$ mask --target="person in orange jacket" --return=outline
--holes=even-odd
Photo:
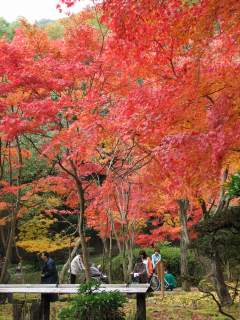
[[[147,256],[146,252],[143,250],[142,249],[139,253],[139,255],[142,259],[143,262],[146,266],[148,277],[150,279],[153,273],[153,267],[152,263],[151,258]]]

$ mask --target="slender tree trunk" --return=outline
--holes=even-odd
[[[4,228],[2,227],[0,227],[0,235],[2,246],[4,250],[5,251],[6,251],[7,241],[5,235]]]
[[[130,279],[130,275],[133,269],[133,246],[134,240],[134,236],[132,233],[128,235],[129,239],[126,240],[127,248],[128,265],[127,271],[128,275],[128,282]]]
[[[102,259],[102,268],[105,269],[106,263],[107,258],[108,254],[107,239],[105,238],[101,238],[103,246]]]
[[[7,272],[8,266],[11,258],[13,245],[14,245],[16,230],[17,216],[20,206],[21,191],[18,188],[17,194],[16,201],[14,205],[12,207],[12,213],[11,211],[12,216],[11,218],[10,233],[8,239],[5,258],[5,262],[2,269],[0,277],[0,283],[2,283],[4,279]],[[21,150],[20,142],[18,137],[16,137],[16,142],[18,158],[18,165],[19,165],[18,169],[17,182],[17,186],[20,187],[21,183],[21,178],[23,162]],[[12,172],[10,169],[10,183],[12,186]],[[11,163],[11,153],[9,149],[9,163]],[[10,149],[10,144],[9,147]],[[11,169],[11,164],[10,167]]]
[[[126,244],[124,240],[123,245],[122,258],[123,274],[124,278],[124,282],[128,282],[128,272],[127,263],[126,259],[127,261],[126,250]]]
[[[231,304],[232,303],[232,299],[230,295],[227,287],[224,280],[223,270],[221,262],[219,255],[216,250],[212,250],[215,251],[211,259],[196,252],[197,257],[204,268],[205,269],[206,277],[207,278],[211,281],[216,292],[219,300],[222,306]]]
[[[79,208],[80,214],[79,212],[78,231],[81,242],[82,253],[83,261],[85,268],[85,273],[86,281],[90,281],[90,267],[88,255],[87,245],[85,235],[85,197],[84,192],[85,192],[82,185],[82,181],[80,179],[78,175],[77,169],[73,161],[71,160],[70,159],[70,164],[74,173],[75,174],[71,174],[74,179],[77,190],[77,192],[79,200]]]
[[[186,199],[179,199],[177,201],[179,208],[179,214],[181,229],[181,235],[180,244],[181,256],[180,267],[182,282],[182,289],[185,291],[190,291],[191,289],[190,283],[188,279],[189,279],[188,260],[188,251],[189,243],[190,243],[188,234],[187,225],[187,212],[189,205],[189,201]]]
[[[220,302],[222,306],[232,304],[232,299],[229,293],[229,291],[225,283],[223,271],[223,268],[218,250],[216,245],[213,244],[212,248],[213,252],[211,259],[212,277],[212,281],[218,296]],[[220,200],[215,212],[215,215],[220,213],[222,211],[227,210],[230,201],[226,192],[225,182],[226,182],[228,175],[228,167],[226,167],[222,175],[221,184],[222,186],[220,192]]]
[[[212,233],[212,241],[209,241],[209,245],[211,246],[212,256],[209,258],[205,256],[199,255],[200,261],[205,268],[207,272],[207,276],[211,281],[217,294],[219,300],[222,306],[232,304],[232,299],[229,293],[228,288],[225,283],[224,279],[223,268],[220,257],[218,249],[218,239],[215,239],[215,235]],[[225,183],[227,179],[228,175],[228,168],[225,168],[222,175],[221,182],[221,186],[218,204],[216,208],[214,208],[214,215],[211,210],[213,206],[207,210],[204,201],[200,201],[202,202],[201,208],[202,206],[203,216],[205,222],[209,222],[207,220],[211,214],[212,216],[222,213],[227,210],[230,202],[230,199],[225,189],[226,189]]]
[[[232,304],[232,299],[230,295],[227,287],[224,280],[223,270],[221,262],[219,255],[217,251],[215,251],[212,258],[211,259],[212,277],[212,281],[217,293],[220,302],[222,306]]]
[[[85,235],[84,221],[85,217],[84,215],[85,213],[85,204],[84,191],[80,180],[78,179],[76,179],[76,184],[78,193],[80,210],[78,228],[78,232],[80,237],[81,243],[82,252],[84,267],[85,265],[85,273],[86,281],[89,281],[90,279],[90,267],[88,255],[87,246]]]
[[[127,281],[127,267],[126,262],[125,251],[124,242],[121,247],[121,243],[117,234],[115,230],[114,228],[114,230],[115,238],[117,242],[119,253],[122,259],[122,263],[123,275],[124,281]]]
[[[125,282],[127,271],[127,269],[126,264],[124,251],[125,251],[124,245],[124,241],[121,245],[121,242],[115,228],[112,216],[110,212],[109,210],[109,212],[112,226],[112,230],[114,235],[117,242],[118,250],[120,255],[122,259],[123,276]]]
[[[108,260],[108,278],[110,283],[112,283],[112,225],[111,227],[110,233],[109,244]]]
[[[107,274],[109,282],[110,284],[112,281],[112,237],[111,234],[109,239],[103,239],[102,240],[104,245],[103,260],[102,266],[103,266],[102,270],[107,270]],[[107,243],[108,241],[109,240],[109,244]]]
[[[133,267],[133,256],[132,245],[129,249],[128,254],[128,279],[130,276],[131,271],[132,273]]]
[[[12,251],[13,244],[14,242],[16,227],[16,221],[17,211],[14,207],[12,210],[11,228],[7,244],[6,254],[5,255],[5,262],[4,262],[0,277],[0,283],[3,283],[5,276],[7,272],[8,266],[11,259]]]
[[[66,263],[64,264],[60,273],[59,280],[60,283],[63,283],[65,274],[66,273],[68,268],[69,268],[70,264],[76,253],[81,243],[80,237],[76,242],[74,247]]]

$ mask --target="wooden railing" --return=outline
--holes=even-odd
[[[47,294],[78,294],[79,285],[69,284],[63,284],[59,285],[53,284],[7,284],[5,285],[0,285],[0,293],[13,294],[13,293],[36,294],[41,294],[41,313],[42,315],[40,320],[49,320],[50,316],[50,302]],[[149,284],[103,284],[99,287],[98,292],[104,291],[109,292],[116,291],[120,292],[124,294],[136,294],[137,304],[136,320],[146,320],[146,294],[149,289]]]

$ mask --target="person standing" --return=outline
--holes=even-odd
[[[54,260],[51,258],[50,257],[48,252],[42,252],[41,255],[41,259],[43,262],[42,266],[41,283],[44,284],[57,284],[58,282],[58,274]]]
[[[48,252],[42,252],[40,256],[41,259],[43,263],[42,266],[41,283],[44,284],[57,284],[58,282],[58,274],[54,260],[50,257]],[[49,320],[50,314],[50,302],[53,302],[58,300],[58,295],[53,293],[45,293],[41,295],[41,314],[40,319],[43,319],[43,313],[45,313],[44,318],[44,320]]]
[[[161,261],[161,256],[160,251],[159,249],[155,247],[154,252],[154,253],[151,258],[152,258],[153,270],[157,269],[156,268],[157,263]]]
[[[71,262],[69,271],[70,275],[70,283],[75,285],[77,276],[81,274],[85,269],[82,259],[80,255],[81,254],[77,254]]]
[[[16,283],[19,283],[23,284],[25,283],[24,278],[22,264],[22,259],[23,258],[19,257],[19,261],[16,268],[15,275]]]
[[[139,253],[139,255],[142,259],[143,263],[145,264],[148,276],[149,281],[152,276],[153,272],[153,267],[152,263],[151,258],[147,256],[146,252],[143,250],[142,249]]]
[[[143,262],[142,258],[140,257],[138,257],[135,264],[132,274],[132,276],[133,282],[142,283],[147,283],[148,281],[148,275],[147,271],[146,266]]]

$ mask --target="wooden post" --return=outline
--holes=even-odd
[[[137,305],[136,320],[146,320],[146,294],[144,293],[137,293],[136,295],[137,301]]]
[[[42,320],[40,319],[41,309],[41,305],[38,301],[34,301],[33,303],[32,301],[30,312],[30,320]]]
[[[164,292],[165,288],[164,281],[164,265],[163,261],[161,261],[157,263],[156,266],[158,278],[160,280],[161,286],[161,290],[162,296],[164,299]]]
[[[50,305],[49,294],[42,294],[41,297],[41,313],[40,320],[49,320],[50,318]]]
[[[160,262],[160,266],[161,280],[161,287],[162,297],[164,298],[165,285],[164,280],[164,264],[161,260]]]
[[[23,311],[24,301],[20,301],[16,300],[13,303],[13,320],[20,320],[22,319],[22,315]]]

